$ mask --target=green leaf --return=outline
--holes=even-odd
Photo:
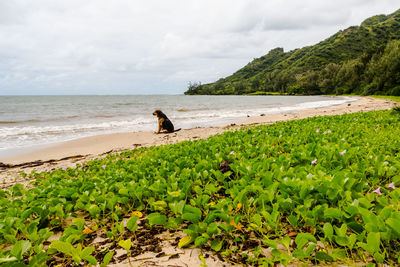
[[[194,241],[194,240],[191,236],[187,235],[180,239],[179,244],[178,242],[178,247],[181,248],[186,247]]]
[[[211,249],[212,249],[218,252],[219,251],[221,250],[223,244],[223,240],[221,238],[221,240],[218,238],[214,239],[211,243]]]
[[[307,248],[305,252],[305,253],[306,256],[310,256],[314,249],[315,249],[316,245],[317,244],[310,244]]]
[[[315,254],[316,259],[322,261],[326,261],[330,262],[334,261],[333,257],[326,253],[321,251],[316,251]]]
[[[200,218],[197,214],[191,213],[183,213],[182,218],[183,219],[188,221],[192,223],[198,223]]]
[[[167,217],[166,216],[159,213],[152,213],[150,214],[149,214],[147,219],[148,219],[150,226],[155,225],[165,225],[167,221]]]
[[[183,212],[182,219],[187,220],[193,223],[195,223],[199,222],[200,218],[201,218],[202,214],[201,210],[195,207],[189,205],[185,205]]]
[[[353,249],[355,242],[356,244],[357,239],[357,235],[353,234],[352,234],[349,236],[348,237],[349,243],[348,241],[347,247],[350,247],[348,248]]]
[[[15,235],[9,234],[5,235],[4,234],[4,238],[9,242],[7,243],[13,244],[17,242],[16,239]]]
[[[298,217],[293,215],[289,215],[291,216],[288,216],[288,220],[290,224],[294,227],[297,227],[298,219]]]
[[[324,211],[324,217],[338,219],[336,220],[341,220],[343,215],[342,211],[338,210],[340,209],[334,208],[329,208]]]
[[[110,251],[104,256],[103,261],[101,264],[101,267],[106,267],[108,265],[112,258],[115,252],[114,251]]]
[[[129,190],[126,188],[122,188],[120,189],[119,189],[118,193],[124,196],[129,196]]]
[[[14,244],[14,245],[10,253],[11,253],[11,255],[15,256],[18,260],[22,260],[23,258],[23,254],[27,251],[28,251],[31,246],[30,242],[27,240],[21,240]]]
[[[51,258],[44,252],[40,252],[40,253],[35,255],[31,258],[29,262],[29,266],[35,267],[38,266],[45,266],[45,262]]]
[[[274,240],[270,240],[272,239],[265,238],[263,241],[264,245],[266,245],[275,249],[279,248],[278,247],[278,243]]]
[[[17,261],[19,260],[15,257],[7,257],[5,258],[0,258],[0,264],[5,263]]]
[[[167,207],[167,203],[165,201],[159,200],[160,201],[156,201],[152,203],[153,206],[155,210],[157,210],[161,211],[165,208]]]
[[[367,235],[367,245],[368,249],[367,251],[372,254],[379,251],[380,243],[380,233],[378,232],[372,232]]]
[[[333,235],[333,229],[332,225],[328,222],[329,223],[325,223],[323,227],[323,230],[325,237],[329,239],[330,240],[332,239]]]
[[[84,229],[84,225],[85,221],[81,218],[74,218],[72,222],[72,225],[76,225],[77,227],[77,229],[82,230]]]
[[[373,255],[375,259],[378,263],[383,263],[385,259],[383,255],[377,252],[375,253],[373,254],[375,255]]]
[[[95,266],[97,265],[97,261],[96,258],[90,255],[95,249],[94,247],[86,247],[81,253],[81,257],[82,259],[87,261],[91,264]]]
[[[198,236],[195,240],[195,247],[199,248],[203,246],[203,245],[207,243],[208,240],[209,239],[203,236]]]
[[[130,239],[125,239],[127,240],[120,240],[118,243],[119,247],[120,246],[127,251],[129,251],[131,247],[132,243]]]
[[[337,235],[342,236],[346,236],[347,234],[347,224],[343,223],[339,229],[337,226],[334,227],[337,234]]]
[[[175,198],[176,198],[180,197],[181,193],[180,189],[179,191],[171,191],[173,192],[169,191],[167,192],[169,195]]]
[[[89,206],[88,210],[90,214],[90,215],[94,217],[100,214],[101,212],[100,207],[99,209],[98,205],[93,204]]]
[[[349,243],[349,238],[346,236],[335,236],[335,241],[338,245],[343,246],[347,246]]]
[[[296,243],[298,248],[301,249],[310,241],[314,242],[315,243],[317,242],[315,237],[309,233],[301,233],[296,236],[295,243]]]
[[[81,256],[84,260],[84,257],[89,256],[95,249],[95,247],[86,247],[86,249],[85,247],[81,253]]]
[[[337,259],[341,260],[345,259],[347,257],[346,250],[342,249],[333,249],[331,253],[332,253],[332,258],[333,256],[334,260],[339,260]]]
[[[95,257],[90,255],[83,258],[83,257],[81,258],[87,261],[94,266],[97,266],[97,261]]]
[[[135,215],[131,217],[128,221],[126,225],[127,229],[131,231],[131,232],[135,232],[136,231],[138,226],[137,221],[139,218],[139,216]]]
[[[292,253],[293,257],[300,259],[304,259],[305,255],[306,256],[304,251],[301,249],[295,249]]]
[[[181,214],[183,213],[184,205],[185,207],[185,202],[186,201],[182,200],[178,202],[169,203],[168,205],[172,212],[174,212],[176,214]]]
[[[211,235],[215,235],[219,233],[219,229],[217,223],[213,222],[214,223],[210,223],[208,226],[207,230],[206,230],[208,235],[213,236]]]
[[[397,237],[400,238],[400,219],[392,217],[386,220],[386,224],[390,227]]]
[[[284,237],[284,238],[280,240],[280,243],[287,249],[289,249],[291,240],[291,238],[287,236]]]
[[[70,243],[62,241],[56,240],[53,240],[49,246],[49,248],[54,249],[61,252],[66,255],[69,256],[73,257],[74,256],[75,248]]]

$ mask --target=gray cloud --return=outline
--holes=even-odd
[[[307,0],[303,1],[223,0],[184,1],[180,0],[160,1],[153,0],[141,1],[117,0],[113,1],[99,0],[78,1],[28,0],[0,1],[0,94],[131,93],[182,93],[188,81],[208,82],[230,74],[254,58],[263,55],[273,48],[279,46],[288,50],[315,43],[348,26],[360,23],[364,19],[374,14],[394,12],[398,7],[397,0],[332,0],[327,1]]]

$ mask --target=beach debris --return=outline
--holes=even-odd
[[[21,169],[27,168],[40,166],[46,164],[51,164],[67,160],[76,159],[78,160],[86,157],[88,155],[77,155],[75,156],[70,156],[59,159],[58,160],[54,159],[44,161],[40,160],[36,160],[36,161],[22,163],[16,164],[12,164],[0,163],[0,170],[2,169],[19,168],[23,168]]]
[[[233,162],[229,161],[223,161],[218,168],[218,170],[219,170],[223,173],[225,173],[229,171],[233,171],[232,170],[230,166],[230,164]]]
[[[7,164],[0,162],[0,168],[5,168],[3,169],[11,168],[14,166],[11,164]]]

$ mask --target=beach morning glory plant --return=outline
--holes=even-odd
[[[377,189],[372,192],[380,195],[382,194],[380,190],[380,187],[377,188]]]
[[[395,187],[394,182],[393,182],[389,184],[388,187],[389,188],[395,189]]]

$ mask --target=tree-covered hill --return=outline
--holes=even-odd
[[[339,32],[317,44],[286,52],[281,48],[272,49],[268,54],[254,60],[230,76],[209,84],[190,83],[188,89],[184,94],[235,94],[266,93],[313,94],[377,94],[400,95],[400,9],[389,15],[379,15],[368,18],[358,26],[353,26]]]

